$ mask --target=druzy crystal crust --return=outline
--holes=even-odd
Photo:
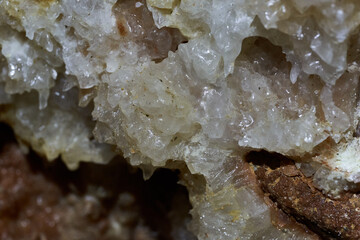
[[[69,168],[76,169],[80,161],[107,163],[117,154],[122,154],[132,165],[141,167],[148,178],[157,167],[180,168],[182,183],[189,189],[193,220],[189,227],[200,239],[257,239],[262,236],[284,239],[301,239],[314,237],[294,227],[286,230],[272,223],[270,207],[259,194],[254,182],[247,177],[252,173],[244,164],[248,152],[264,150],[294,158],[297,167],[314,175],[314,184],[324,193],[334,197],[360,182],[360,160],[357,156],[359,145],[357,124],[359,115],[357,104],[360,44],[358,36],[360,4],[354,0],[339,1],[331,0],[308,1],[176,0],[107,0],[103,1],[51,0],[1,0],[0,5],[0,119],[12,126],[19,140],[50,160],[60,156]]]

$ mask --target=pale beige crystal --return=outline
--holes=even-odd
[[[191,174],[202,176],[203,180],[197,184],[205,186],[206,192],[198,195],[190,191],[194,218],[191,228],[201,239],[215,239],[256,238],[264,233],[284,239],[296,238],[296,233],[290,231],[285,234],[272,225],[268,206],[248,187],[236,188],[230,180],[232,175],[221,170],[232,163],[234,154],[240,156],[237,161],[249,151],[261,149],[298,158],[306,156],[309,161],[321,162],[328,151],[319,151],[324,141],[332,142],[334,153],[340,148],[342,153],[330,166],[349,181],[357,181],[360,171],[358,159],[349,159],[357,150],[359,141],[353,138],[358,121],[357,98],[359,67],[359,46],[357,30],[360,22],[360,4],[354,0],[284,1],[204,0],[154,0],[142,1],[88,0],[36,1],[4,0],[0,3],[0,103],[4,105],[1,109],[0,119],[12,125],[19,138],[50,160],[60,156],[70,168],[76,168],[80,161],[108,162],[115,153],[122,153],[131,164],[142,166],[148,178],[156,167],[165,166],[169,160],[184,161]],[[332,191],[331,176],[320,174],[321,167],[316,176],[320,176],[318,183],[326,191]],[[347,163],[342,168],[340,162],[356,161],[350,171]]]

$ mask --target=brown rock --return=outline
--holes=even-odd
[[[339,199],[332,199],[321,193],[322,192],[314,187],[310,178],[305,177],[300,170],[297,170],[292,161],[288,159],[280,158],[276,155],[265,154],[261,154],[256,157],[263,156],[262,163],[258,161],[253,162],[256,166],[254,169],[264,192],[269,194],[269,196],[277,205],[280,208],[300,221],[321,233],[325,238],[333,237],[345,239],[360,239],[360,199],[358,195],[354,194],[346,194]],[[268,165],[264,163],[272,163],[272,167]]]

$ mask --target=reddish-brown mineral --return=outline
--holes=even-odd
[[[360,216],[359,212],[360,206],[360,198],[358,194],[348,193],[344,193],[337,199],[332,199],[324,194],[313,185],[312,178],[307,177],[295,166],[293,161],[278,155],[263,153],[252,153],[251,160],[253,161],[255,172],[264,191],[276,204],[280,208],[319,233],[326,238],[334,237],[344,239],[360,239]]]
[[[33,153],[26,155],[22,152],[18,144],[13,140],[11,131],[5,125],[0,125],[1,132],[0,151],[0,240],[21,239],[28,240],[85,239],[134,239],[138,240],[167,239],[177,238],[176,234],[182,234],[191,238],[191,234],[186,231],[185,224],[188,217],[189,205],[186,191],[176,183],[177,179],[176,175],[170,171],[162,171],[147,182],[143,182],[141,172],[131,168],[121,159],[117,159],[108,166],[89,164],[84,164],[75,172],[70,171],[59,161],[50,164],[45,162]],[[176,200],[182,198],[182,203]]]

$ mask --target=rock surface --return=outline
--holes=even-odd
[[[51,164],[45,162],[33,153],[25,155],[17,143],[11,138],[12,134],[8,127],[0,123],[1,134],[0,144],[0,240],[34,240],[41,239],[64,240],[83,240],[102,239],[106,240],[119,239],[149,240],[158,239],[194,239],[193,235],[185,229],[190,217],[188,213],[190,206],[185,188],[176,184],[177,178],[176,174],[168,170],[159,171],[147,182],[143,182],[141,173],[130,167],[122,159],[117,159],[105,166],[101,166],[94,164],[82,164],[77,171],[71,172],[58,160]]]
[[[255,164],[260,160],[261,165],[255,167],[255,172],[265,193],[268,193],[271,199],[275,202],[286,212],[296,217],[299,221],[304,222],[319,232],[325,238],[331,238],[332,235],[342,239],[358,239],[360,236],[360,216],[358,212],[360,204],[360,196],[357,194],[348,194],[344,195],[339,199],[332,199],[324,194],[315,187],[311,178],[307,178],[294,164],[290,159],[282,159],[276,156],[272,156],[268,154],[252,154],[260,156],[250,157]],[[270,161],[273,161],[270,166],[265,163]]]
[[[141,167],[145,178],[149,178],[157,167],[164,167],[181,170],[183,184],[189,189],[193,220],[190,227],[199,239],[256,239],[262,236],[284,239],[301,239],[314,237],[311,233],[294,228],[285,231],[273,224],[270,206],[241,172],[241,165],[250,151],[266,150],[293,158],[297,167],[312,178],[316,187],[332,198],[341,198],[344,192],[358,189],[360,170],[358,127],[358,92],[360,43],[358,36],[360,4],[354,0],[339,1],[331,0],[305,1],[286,0],[268,1],[219,0],[122,0],[88,1],[66,0],[2,0],[0,4],[0,119],[12,126],[18,139],[51,161],[60,156],[69,169],[76,169],[81,162],[107,163],[116,155],[123,155],[132,165]]]

